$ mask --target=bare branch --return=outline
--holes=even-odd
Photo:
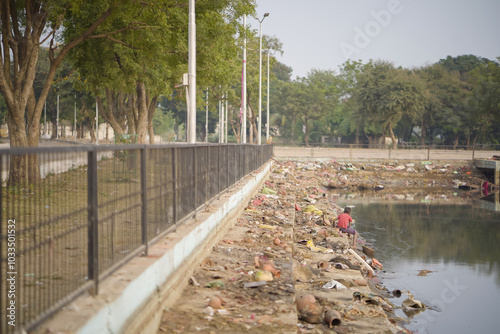
[[[50,37],[53,35],[55,35],[55,31],[57,30],[53,29],[43,40],[36,44],[39,46],[46,42],[49,38]]]

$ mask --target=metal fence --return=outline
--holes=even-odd
[[[11,162],[22,157],[39,164],[40,181],[23,186],[3,184],[0,194],[0,333],[12,333],[35,328],[52,314],[84,292],[98,293],[99,282],[134,256],[148,253],[148,246],[186,219],[192,216],[206,204],[249,173],[259,168],[271,158],[273,149],[271,145],[181,145],[158,146],[135,145],[95,146],[81,146],[0,150],[0,173],[3,182],[7,179]]]

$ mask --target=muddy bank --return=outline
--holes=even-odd
[[[259,193],[249,202],[243,215],[238,218],[230,230],[205,258],[200,259],[190,283],[174,306],[165,310],[158,333],[391,333],[407,332],[401,325],[404,321],[393,315],[394,308],[406,308],[408,312],[421,312],[423,307],[409,295],[386,291],[377,275],[384,263],[361,241],[353,248],[351,240],[339,234],[332,225],[332,221],[342,210],[330,201],[335,193],[364,190],[380,194],[396,190],[395,185],[405,188],[409,187],[426,197],[435,190],[437,195],[445,191],[464,192],[455,185],[479,184],[480,175],[468,168],[445,166],[430,167],[431,163],[404,167],[404,171],[398,166],[382,166],[339,164],[332,161],[324,163],[275,162],[271,176]]]

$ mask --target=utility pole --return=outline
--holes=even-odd
[[[229,142],[228,141],[228,137],[227,139],[228,133],[228,94],[226,90],[226,99],[225,104],[226,102],[225,111],[225,143]]]
[[[269,56],[270,50],[268,50],[267,55],[267,116],[266,121],[267,119],[266,128],[266,142],[270,141],[269,140],[269,136],[270,118],[270,111],[269,102],[270,96],[269,98],[270,78],[270,65],[269,60],[270,54]]]
[[[242,127],[241,131],[242,139],[241,143],[245,144],[246,142],[246,114],[247,110],[246,108],[247,102],[246,95],[247,91],[246,86],[246,32],[244,32],[245,34],[244,38],[243,61],[242,87]],[[246,15],[244,15],[244,27],[246,30]]]
[[[96,145],[100,144],[99,143],[99,130],[98,117],[99,113],[97,99],[96,100],[96,119],[95,117],[96,125]]]
[[[47,102],[45,101],[44,117],[44,136],[48,135],[47,134],[47,125],[46,116]]]
[[[188,35],[188,39],[189,45],[188,52],[189,86],[189,96],[187,134],[187,142],[191,144],[196,143],[196,34],[195,11],[195,0],[189,0],[189,12]]]
[[[205,137],[205,142],[208,142],[208,96],[209,92],[208,91],[208,86],[206,89],[206,121],[205,128],[206,132]]]
[[[73,137],[74,135],[76,139],[75,131],[76,133],[76,125],[77,127],[76,120],[76,93],[75,95],[74,110],[74,127],[72,135]]]
[[[57,96],[57,106],[56,123],[56,139],[60,138],[59,137],[59,127],[58,129],[59,125],[59,93]]]
[[[261,141],[262,119],[262,111],[261,113],[262,107],[262,96],[261,98],[262,92],[262,23],[267,16],[269,16],[269,13],[265,13],[262,19],[263,20],[258,20],[260,24],[259,35],[259,41],[260,39],[259,46],[259,94],[258,115],[258,139],[257,141],[258,145],[261,145]]]

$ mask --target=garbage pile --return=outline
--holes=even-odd
[[[384,269],[382,261],[375,258],[375,251],[359,239],[359,249],[351,247],[352,242],[335,228],[333,221],[343,210],[331,202],[326,191],[334,186],[354,188],[369,184],[377,192],[375,185],[385,185],[382,175],[372,182],[371,177],[384,170],[405,173],[428,173],[430,165],[361,165],[329,163],[300,163],[288,161],[274,163],[270,178],[248,204],[231,229],[194,270],[190,282],[175,306],[164,312],[158,333],[330,333],[406,333],[394,311],[397,307],[409,312],[421,312],[426,307],[408,292],[387,291],[377,277],[377,272]],[[442,166],[430,168],[449,174],[453,176],[456,169]],[[408,297],[397,305],[391,301],[405,293]],[[364,173],[372,173],[366,179]]]

